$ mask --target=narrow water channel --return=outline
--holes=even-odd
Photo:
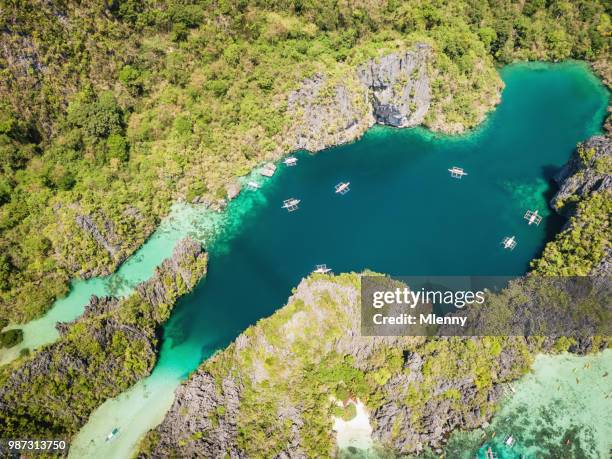
[[[71,446],[72,457],[128,457],[143,434],[159,422],[172,401],[174,388],[204,359],[225,346],[245,328],[283,305],[294,286],[319,263],[325,263],[336,272],[371,270],[397,275],[521,275],[527,271],[529,263],[560,228],[562,221],[548,209],[553,174],[568,160],[577,143],[599,131],[608,103],[608,92],[582,63],[523,64],[506,67],[501,72],[506,85],[501,104],[477,131],[461,136],[439,136],[421,128],[402,130],[376,127],[358,141],[313,155],[298,153],[297,167],[280,166],[276,175],[257,191],[245,191],[230,205],[209,242],[209,274],[192,293],[180,301],[166,327],[159,361],[151,376],[96,410]],[[138,254],[145,260],[149,251],[170,254],[174,237],[162,249],[149,241]],[[545,219],[540,226],[528,226],[522,218],[525,211],[537,209]],[[294,197],[302,200],[297,211],[290,213],[281,208],[283,200]],[[504,237],[515,235],[518,244],[514,251],[503,250],[499,244]],[[449,177],[448,168],[459,166],[470,174],[459,180]],[[350,192],[345,195],[334,194],[334,186],[341,181],[350,181]],[[119,435],[111,442],[103,441],[112,428],[119,428]],[[93,290],[79,293],[80,308],[87,293],[99,293]],[[187,224],[178,233],[193,231]],[[80,292],[77,286],[65,301]],[[202,217],[202,223],[208,225],[209,217]]]

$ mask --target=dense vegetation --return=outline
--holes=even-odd
[[[484,417],[495,410],[495,399],[489,395],[494,385],[514,380],[528,370],[532,360],[532,351],[524,338],[502,337],[432,339],[423,337],[375,338],[359,336],[359,274],[344,274],[334,277],[315,275],[302,282],[288,305],[246,330],[242,336],[225,350],[202,364],[199,371],[213,375],[219,393],[223,392],[223,381],[232,378],[241,389],[238,415],[228,413],[222,405],[209,413],[178,412],[185,422],[172,428],[173,436],[169,449],[157,450],[161,434],[153,430],[142,444],[143,451],[150,456],[166,455],[179,457],[189,455],[190,446],[202,453],[206,451],[207,438],[220,438],[216,429],[222,416],[236,416],[225,421],[237,425],[236,448],[246,457],[259,458],[275,456],[288,448],[297,422],[301,450],[308,457],[332,457],[336,449],[334,436],[330,434],[334,416],[339,414],[335,400],[345,401],[357,398],[366,404],[374,424],[373,415],[381,405],[393,404],[396,411],[388,442],[401,438],[408,439],[407,433],[429,432],[432,417],[444,416],[442,423],[470,418],[475,411]],[[214,420],[210,423],[196,422],[194,418]],[[207,426],[201,431],[192,431],[199,425]],[[407,446],[408,450],[417,449],[417,444]]]
[[[612,225],[612,191],[607,187],[601,187],[604,189],[588,193],[581,191],[554,201],[553,205],[557,211],[571,215],[567,228],[556,236],[555,240],[547,244],[540,258],[532,262],[535,273],[556,276],[583,276],[591,274],[602,262],[610,250],[610,237]],[[577,171],[575,178],[583,182],[586,168],[590,174],[596,174],[595,182],[602,183],[612,174],[612,157],[604,152],[605,146],[598,146],[603,151],[596,151],[596,148],[587,148],[588,141],[578,146],[574,160],[578,159],[581,163],[582,170]],[[604,125],[607,132],[607,141],[609,144],[612,133],[610,126],[610,116]]]
[[[0,316],[22,322],[43,313],[56,297],[66,293],[69,278],[108,273],[145,240],[174,199],[202,196],[212,200],[226,197],[225,183],[263,161],[291,148],[286,135],[295,121],[286,111],[287,94],[304,78],[318,72],[340,79],[350,79],[355,66],[380,53],[407,48],[419,40],[431,43],[434,53],[431,64],[433,104],[426,122],[433,128],[454,131],[475,125],[494,102],[501,84],[493,65],[519,59],[557,60],[572,57],[603,62],[610,50],[610,3],[593,0],[561,1],[458,0],[449,3],[438,0],[359,2],[292,0],[276,2],[194,0],[86,2],[8,0],[0,10],[0,196]]]
[[[610,192],[603,193],[595,193],[579,202],[576,215],[572,216],[568,228],[563,231],[551,242],[547,244],[541,257],[532,263],[535,273],[554,276],[587,276],[603,260],[610,248],[610,242],[612,210],[612,197]]]
[[[58,341],[43,348],[39,352],[24,357],[0,369],[0,438],[70,438],[86,421],[92,411],[107,399],[117,395],[150,373],[156,361],[160,326],[167,320],[178,297],[190,291],[206,272],[207,257],[194,240],[178,244],[184,250],[174,253],[172,262],[166,260],[156,272],[152,279],[139,285],[133,294],[121,300],[112,297],[93,299],[83,316],[71,324],[61,324],[61,336]]]

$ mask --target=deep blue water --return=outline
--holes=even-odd
[[[246,327],[283,305],[294,287],[319,263],[325,263],[336,272],[371,270],[396,275],[521,275],[563,223],[547,205],[553,192],[552,177],[569,158],[577,143],[599,131],[607,105],[607,92],[582,64],[570,63],[559,65],[514,65],[501,70],[506,87],[500,104],[479,129],[464,136],[437,136],[422,128],[403,130],[379,127],[372,129],[359,141],[315,154],[299,153],[297,167],[279,166],[276,177],[259,191],[266,200],[240,219],[240,228],[230,227],[210,250],[209,273],[192,294],[181,301],[165,329],[172,342],[165,341],[160,363],[192,370],[196,362],[225,345]],[[540,226],[528,226],[522,217],[527,209],[538,209],[545,218]],[[200,358],[181,364],[173,349],[186,346]],[[283,200],[292,197],[302,199],[298,210],[290,213],[281,208]],[[502,250],[500,240],[514,234],[518,242],[515,251]],[[334,186],[341,181],[351,181],[350,192],[343,196],[334,194]],[[457,165],[470,174],[460,180],[451,178],[447,168]],[[246,192],[229,206],[238,209],[252,198]]]
[[[284,305],[293,288],[320,263],[325,263],[336,272],[371,270],[401,276],[436,275],[520,275],[526,272],[530,262],[561,227],[562,221],[550,211],[547,204],[554,190],[550,179],[569,158],[577,143],[598,132],[607,108],[608,92],[582,63],[512,65],[500,71],[506,86],[500,104],[477,130],[461,136],[437,136],[422,128],[400,130],[378,127],[371,130],[359,141],[311,155],[305,152],[298,153],[299,165],[291,168],[280,164],[276,175],[256,192],[245,191],[229,205],[228,224],[209,249],[209,272],[192,293],[180,300],[165,327],[160,359],[151,376],[142,383],[161,392],[149,394],[135,389],[90,419],[94,454],[108,457],[107,445],[98,439],[118,425],[122,433],[115,445],[118,451],[131,448],[140,431],[156,424],[150,413],[168,409],[163,403],[143,414],[152,401],[146,397],[169,398],[175,386],[213,352],[228,345],[244,329]],[[537,210],[545,217],[540,226],[528,226],[523,217],[526,210]],[[293,197],[301,199],[300,208],[292,214],[281,208],[283,200]],[[518,244],[514,251],[502,250],[501,239],[515,234]],[[460,166],[470,174],[459,181],[450,177],[448,168]],[[350,192],[343,196],[334,194],[334,184],[350,180]],[[132,426],[128,419],[140,419]]]

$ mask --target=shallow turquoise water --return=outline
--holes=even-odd
[[[397,130],[386,128],[373,128],[358,142],[325,151],[313,156],[300,152],[298,167],[280,166],[276,176],[256,192],[245,191],[230,204],[220,231],[209,246],[210,258],[208,275],[191,294],[181,300],[166,325],[160,359],[152,375],[131,390],[99,407],[75,441],[72,456],[126,457],[142,434],[160,420],[172,399],[172,389],[203,360],[226,345],[246,327],[283,305],[294,286],[319,263],[325,263],[336,272],[368,269],[398,275],[519,275],[526,271],[530,262],[562,224],[547,208],[551,177],[568,159],[577,142],[597,133],[607,106],[607,92],[582,64],[569,63],[558,65],[515,65],[501,71],[506,86],[501,104],[479,130],[462,137],[436,136],[423,129]],[[530,226],[521,218],[527,209],[537,209],[546,217],[540,227]],[[302,200],[299,210],[290,214],[281,208],[282,201],[292,196]],[[513,252],[503,250],[499,245],[503,237],[515,234],[519,245]],[[461,166],[470,174],[461,180],[450,179],[447,168]],[[334,185],[341,181],[351,181],[351,191],[344,196],[334,195]],[[105,443],[103,439],[115,426],[121,429],[116,441]]]
[[[501,459],[533,459],[546,457],[567,458],[603,459],[608,458],[612,443],[612,382],[609,378],[612,373],[612,350],[608,349],[596,355],[580,356],[565,354],[557,356],[538,356],[530,373],[514,386],[515,392],[507,391],[508,399],[486,429],[467,433],[459,432],[451,436],[448,447],[445,452],[447,457],[460,459],[486,459],[486,453],[489,448]],[[511,434],[517,443],[510,447],[503,442]]]
[[[91,295],[102,296],[106,295],[123,296],[129,294],[135,286],[151,277],[155,269],[165,259],[171,256],[175,244],[187,234],[191,234],[206,243],[212,238],[224,218],[219,214],[196,207],[176,203],[168,217],[164,219],[155,232],[140,249],[124,262],[120,268],[111,275],[84,280],[76,280],[71,283],[70,294],[56,301],[52,309],[45,315],[24,325],[16,324],[6,328],[19,328],[23,330],[24,340],[13,348],[0,348],[0,365],[8,363],[18,357],[22,349],[33,349],[55,341],[59,336],[54,324],[58,322],[69,322],[81,315]]]

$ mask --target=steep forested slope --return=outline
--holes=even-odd
[[[348,409],[356,397],[369,408],[373,439],[386,450],[382,457],[419,453],[429,447],[442,448],[449,432],[456,428],[471,429],[486,424],[503,394],[503,386],[528,370],[536,353],[565,351],[584,352],[610,347],[610,337],[481,336],[477,337],[360,336],[360,275],[352,273],[336,276],[315,274],[302,281],[285,307],[243,332],[228,348],[209,359],[177,390],[175,402],[162,423],[147,434],[141,445],[141,457],[175,456],[180,457],[333,457],[338,448],[332,431],[333,417],[354,416]],[[610,248],[610,207],[612,188],[612,138],[598,135],[581,144],[568,165],[559,174],[560,189],[553,199],[556,208],[572,215],[565,230],[546,246],[543,257],[535,261],[531,274],[511,284],[499,294],[487,295],[482,318],[502,327],[503,317],[526,324],[534,320],[541,305],[571,308],[570,315],[579,305],[559,302],[561,289],[552,291],[553,301],[537,302],[539,294],[551,299],[551,292],[541,275],[593,275],[606,280],[612,275],[612,252]],[[593,457],[589,451],[593,445],[564,444],[566,457]],[[591,318],[605,310],[609,321],[609,304],[588,305]]]
[[[493,65],[517,59],[561,59],[573,57],[597,61],[600,68],[609,68],[610,3],[595,1],[450,1],[347,1],[215,2],[194,0],[87,2],[6,0],[0,7],[0,312],[0,318],[23,322],[44,312],[55,298],[66,291],[69,278],[107,274],[139,246],[176,199],[197,199],[222,206],[228,182],[263,160],[273,158],[298,146],[291,134],[304,113],[288,110],[287,97],[309,78],[319,75],[326,79],[317,96],[321,103],[333,101],[336,82],[345,81],[349,91],[358,85],[355,69],[371,58],[425,44],[433,50],[427,64],[431,89],[431,105],[423,122],[435,129],[455,132],[477,124],[498,98],[501,82]]]

